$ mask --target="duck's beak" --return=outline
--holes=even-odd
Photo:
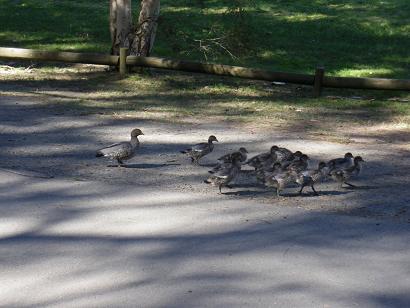
[[[220,141],[218,141],[215,137],[215,141],[218,142]]]

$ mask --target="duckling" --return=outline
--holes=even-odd
[[[289,160],[282,161],[281,163],[284,170],[292,163],[296,161],[299,161],[302,156],[303,155],[304,155],[301,151],[297,151],[293,153],[292,157],[289,158]]]
[[[330,160],[327,164],[329,168],[329,172],[330,171],[337,169],[344,169],[353,166],[353,157],[352,153],[348,152],[346,152],[343,158],[338,158]]]
[[[228,167],[220,169],[220,170],[211,176],[206,180],[204,182],[208,184],[212,184],[214,186],[218,186],[219,188],[219,192],[222,193],[222,187],[226,187],[231,188],[229,185],[230,182],[235,179],[235,178],[238,174],[241,168],[241,165],[240,160],[241,156],[240,155],[236,155],[234,154],[233,156],[231,165]]]
[[[331,178],[339,183],[339,187],[342,188],[343,184],[343,183],[348,185],[351,187],[356,187],[356,186],[352,184],[347,182],[350,178],[355,177],[357,177],[361,172],[362,168],[362,164],[364,161],[361,156],[356,156],[353,161],[353,165],[349,167],[342,169],[333,169],[330,173]]]
[[[245,162],[247,158],[247,154],[248,152],[245,147],[240,147],[239,150],[232,153],[227,153],[229,154],[224,155],[217,159],[219,161],[224,163],[228,162],[232,162],[232,157],[233,159],[234,154],[239,153],[240,155],[240,162]]]
[[[275,145],[271,147],[270,152],[260,154],[253,157],[245,163],[255,168],[255,170],[264,166],[267,166],[273,164],[276,160],[276,156],[275,152],[279,149],[279,147]]]
[[[212,174],[223,168],[225,168],[228,166],[224,166],[232,163],[232,160],[235,155],[239,155],[240,157],[240,163],[242,164],[246,161],[248,152],[245,147],[241,147],[239,150],[231,153],[229,153],[218,158],[219,163],[212,169],[208,171],[208,172]]]
[[[96,157],[108,157],[116,160],[119,166],[124,166],[123,160],[127,160],[133,157],[136,151],[139,147],[139,143],[138,136],[140,135],[144,135],[140,129],[136,128],[131,131],[131,140],[128,142],[123,142],[117,143],[101,149],[96,151]]]
[[[256,177],[257,181],[263,184],[264,184],[267,177],[271,176],[275,176],[275,175],[280,173],[283,172],[282,166],[281,163],[277,162],[271,167],[267,168],[258,168],[256,171]]]
[[[315,195],[319,195],[318,194],[314,187],[314,184],[323,180],[327,177],[328,172],[328,168],[326,163],[324,162],[320,162],[317,169],[313,170],[307,170],[303,171],[296,176],[296,183],[302,186],[299,192],[300,196],[305,186],[310,186],[312,189]]]
[[[306,170],[308,167],[308,162],[309,158],[306,154],[302,154],[299,160],[296,160],[292,162],[287,166],[286,165],[285,170],[292,171],[296,173],[297,174],[301,173],[301,172]]]
[[[279,198],[280,196],[280,192],[287,186],[291,183],[295,182],[295,173],[291,171],[283,171],[273,176],[267,176],[265,179],[265,186],[269,187],[273,187],[276,188],[276,193]]]
[[[183,151],[180,151],[181,153],[186,154],[191,158],[191,162],[199,165],[199,159],[212,152],[214,148],[214,146],[213,141],[218,142],[217,138],[213,135],[212,135],[208,137],[208,142],[200,143],[194,145],[190,148]]]
[[[293,160],[294,158],[294,153],[292,153],[289,149],[282,147],[278,147],[275,152],[276,156],[276,161],[282,162],[284,161]],[[298,152],[301,154],[301,153],[299,150]]]

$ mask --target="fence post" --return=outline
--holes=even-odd
[[[314,85],[313,93],[314,97],[320,97],[322,90],[323,79],[325,71],[324,72],[324,67],[317,67],[315,72]]]
[[[119,65],[119,71],[121,76],[125,76],[127,73],[127,69],[126,60],[128,53],[128,48],[120,48]]]

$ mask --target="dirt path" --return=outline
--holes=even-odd
[[[198,123],[176,124],[140,119],[121,119],[110,116],[84,114],[79,110],[48,108],[35,95],[0,97],[0,159],[0,306],[78,307],[101,306],[142,307],[263,307],[275,305],[279,307],[406,307],[410,305],[408,272],[410,247],[409,168],[408,135],[356,131],[348,133],[350,144],[325,141],[323,136],[312,137],[302,132],[262,131],[256,124],[254,128],[208,120]],[[214,152],[202,162],[210,166],[217,157],[226,151],[245,146],[252,154],[266,150],[274,143],[309,153],[314,162],[339,156],[347,151],[365,157],[366,165],[363,176],[356,183],[362,188],[354,190],[338,190],[336,183],[328,182],[318,186],[321,196],[295,196],[296,188],[288,188],[284,198],[276,198],[273,192],[255,185],[248,172],[244,172],[236,186],[222,195],[203,183],[208,168],[194,166],[178,151],[205,138],[214,133],[220,141]],[[106,167],[109,162],[94,158],[96,148],[127,138],[134,126],[143,129],[141,152],[129,162],[130,168]]]
[[[231,123],[205,121],[201,123],[181,124],[164,123],[139,119],[127,119],[101,115],[84,115],[78,110],[57,110],[40,104],[36,96],[2,96],[1,101],[0,127],[1,131],[1,167],[16,170],[35,171],[58,178],[79,181],[93,181],[115,185],[129,184],[138,187],[149,187],[159,191],[166,190],[217,195],[217,190],[203,183],[209,167],[225,152],[245,146],[251,155],[268,150],[272,143],[308,153],[312,159],[312,165],[316,165],[318,161],[338,157],[349,151],[366,159],[364,174],[356,183],[362,188],[353,190],[338,190],[336,183],[330,181],[317,187],[322,193],[318,198],[308,194],[302,197],[295,196],[296,188],[287,189],[284,198],[277,199],[272,191],[257,186],[251,172],[244,171],[233,190],[227,190],[219,198],[229,200],[243,199],[256,201],[277,206],[297,206],[305,209],[346,213],[352,215],[382,217],[410,223],[410,195],[407,190],[410,178],[408,142],[409,132],[377,132],[366,130],[345,133],[350,143],[340,143],[323,140],[323,136],[309,137],[301,130],[294,132],[286,132],[276,129],[271,131],[248,127],[241,128]],[[95,149],[127,138],[133,127],[140,127],[145,134],[141,139],[142,148],[136,157],[128,162],[130,168],[109,168],[109,161],[94,158]],[[205,140],[210,133],[216,135],[220,141],[213,152],[202,161],[205,167],[194,166],[178,151],[193,143]]]

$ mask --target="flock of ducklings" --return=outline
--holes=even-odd
[[[223,155],[217,161],[217,165],[207,172],[212,174],[203,182],[219,187],[219,191],[222,192],[222,187],[226,187],[231,188],[230,184],[238,175],[241,169],[242,165],[248,165],[254,168],[257,181],[268,187],[274,187],[278,197],[282,190],[291,184],[296,184],[300,186],[299,194],[302,194],[303,190],[306,186],[310,186],[314,194],[318,195],[314,185],[325,180],[329,177],[339,183],[340,188],[345,184],[355,188],[355,186],[348,182],[351,178],[357,177],[361,172],[363,160],[361,156],[354,157],[350,152],[345,154],[344,157],[333,159],[327,162],[319,162],[318,167],[314,169],[309,169],[309,156],[299,151],[293,152],[286,148],[273,145],[269,152],[259,154],[249,159],[247,156],[248,152],[243,146],[237,151]],[[127,142],[120,142],[104,148],[97,151],[96,157],[108,157],[117,161],[119,166],[123,166],[123,160],[127,160],[134,156],[139,147],[138,135],[144,135],[140,129],[134,129],[131,133],[131,140]],[[200,159],[213,151],[214,146],[213,142],[218,142],[217,138],[211,134],[206,142],[196,144],[189,148],[180,152],[185,154],[190,158],[192,163],[199,165]]]

